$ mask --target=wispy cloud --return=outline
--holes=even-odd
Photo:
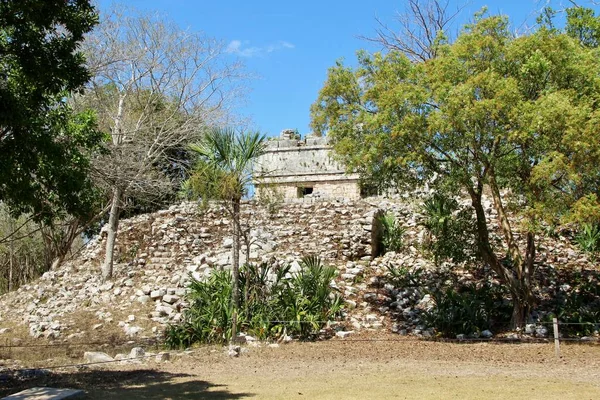
[[[251,46],[249,41],[232,40],[227,46],[225,51],[228,53],[235,54],[242,57],[250,57],[263,56],[266,54],[272,53],[276,51],[295,48],[294,44],[286,41],[280,41],[263,46],[259,47],[255,46]]]

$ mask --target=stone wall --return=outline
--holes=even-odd
[[[307,137],[299,139],[285,130],[279,139],[269,141],[266,154],[260,158],[256,166],[262,177],[256,182],[258,195],[267,188],[278,192],[287,200],[305,197],[336,198],[357,199],[361,196],[358,184],[358,174],[346,174],[343,166],[333,159],[327,137]]]
[[[288,200],[304,198],[347,199],[358,199],[360,196],[360,191],[357,182],[353,180],[340,180],[335,182],[319,181],[303,182],[304,187],[311,187],[313,191],[311,194],[303,196],[299,196],[299,187],[301,187],[298,183],[292,184],[280,184],[271,186],[268,190],[272,190],[279,194],[283,199]],[[261,193],[259,188],[258,195],[260,199]]]

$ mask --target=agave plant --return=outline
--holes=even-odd
[[[396,251],[394,252],[400,251],[403,245],[403,237],[405,233],[405,230],[400,223],[392,213],[385,213],[379,217],[380,222],[383,229],[382,236],[382,240],[383,252]]]
[[[336,274],[335,268],[323,265],[319,257],[311,256],[302,259],[301,268],[297,273],[290,273],[290,265],[276,266],[265,263],[259,265],[247,264],[240,269],[240,295],[241,303],[240,312],[237,316],[236,331],[242,330],[262,339],[272,337],[280,336],[283,332],[305,338],[309,337],[322,328],[325,322],[335,318],[341,309],[341,298],[335,294],[330,285]],[[231,338],[233,333],[232,320],[234,313],[232,286],[232,275],[226,271],[215,271],[207,281],[192,280],[188,297],[191,307],[185,312],[183,324],[167,328],[165,341],[168,347],[187,347],[196,342],[211,343],[224,343]]]
[[[576,240],[579,246],[583,251],[596,255],[600,250],[600,224],[583,224],[581,229],[579,233],[576,237]]]
[[[433,256],[434,263],[437,265],[444,259],[451,259],[455,262],[461,262],[469,259],[477,255],[475,243],[473,241],[474,221],[469,209],[460,207],[459,203],[454,199],[443,193],[435,193],[424,202],[422,211],[425,216],[425,220],[423,224],[429,235],[429,239],[426,245],[426,249],[430,251]]]

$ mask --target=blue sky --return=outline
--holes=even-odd
[[[353,65],[357,49],[378,50],[373,44],[359,38],[360,35],[372,36],[377,26],[376,17],[392,25],[395,13],[404,9],[404,1],[371,0],[366,2],[353,0],[255,1],[224,0],[220,1],[184,0],[130,0],[123,3],[141,10],[156,10],[167,15],[183,28],[203,32],[210,36],[223,40],[229,50],[227,57],[237,57],[243,60],[248,70],[259,77],[249,82],[250,92],[245,105],[238,110],[239,114],[251,118],[253,128],[272,136],[287,128],[297,129],[303,134],[309,132],[310,117],[309,112],[310,105],[314,102],[326,77],[327,70],[340,58],[344,58],[347,64]],[[459,20],[461,25],[486,4],[491,14],[502,13],[510,16],[512,26],[519,27],[525,22],[533,23],[536,13],[546,2],[538,0],[521,0],[487,1],[471,0],[462,12]],[[113,1],[99,0],[100,10],[108,8]],[[455,9],[457,5],[466,2],[450,0],[450,7]],[[555,8],[560,8],[560,3],[554,2]]]

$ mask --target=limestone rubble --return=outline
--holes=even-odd
[[[4,326],[25,324],[31,337],[64,340],[96,337],[96,332],[114,330],[128,337],[142,338],[159,336],[167,324],[179,321],[186,306],[185,296],[190,277],[203,280],[216,268],[230,268],[231,248],[230,220],[225,209],[217,205],[204,209],[193,203],[185,202],[151,214],[141,215],[121,222],[117,241],[115,273],[111,281],[103,283],[100,277],[100,266],[103,255],[103,234],[90,241],[78,257],[45,274],[39,279],[0,298],[0,339],[10,337],[12,331]],[[427,295],[414,290],[399,290],[379,281],[390,265],[431,270],[434,265],[422,255],[421,242],[424,236],[417,207],[423,192],[394,199],[371,199],[355,201],[329,201],[286,203],[274,212],[254,203],[243,204],[243,223],[247,225],[249,249],[244,246],[241,256],[242,262],[248,255],[250,260],[295,263],[304,255],[317,254],[328,264],[337,266],[340,274],[333,284],[344,295],[346,317],[339,330],[345,332],[387,328],[399,333],[430,334],[427,328],[411,321],[420,309],[430,307],[431,301]],[[372,258],[372,241],[373,219],[378,210],[392,211],[406,228],[406,245],[401,253],[389,253],[382,257]],[[584,267],[589,265],[587,258],[577,251],[566,238],[542,239],[537,258],[547,266],[562,265]],[[392,322],[389,317],[401,315],[402,323]]]

